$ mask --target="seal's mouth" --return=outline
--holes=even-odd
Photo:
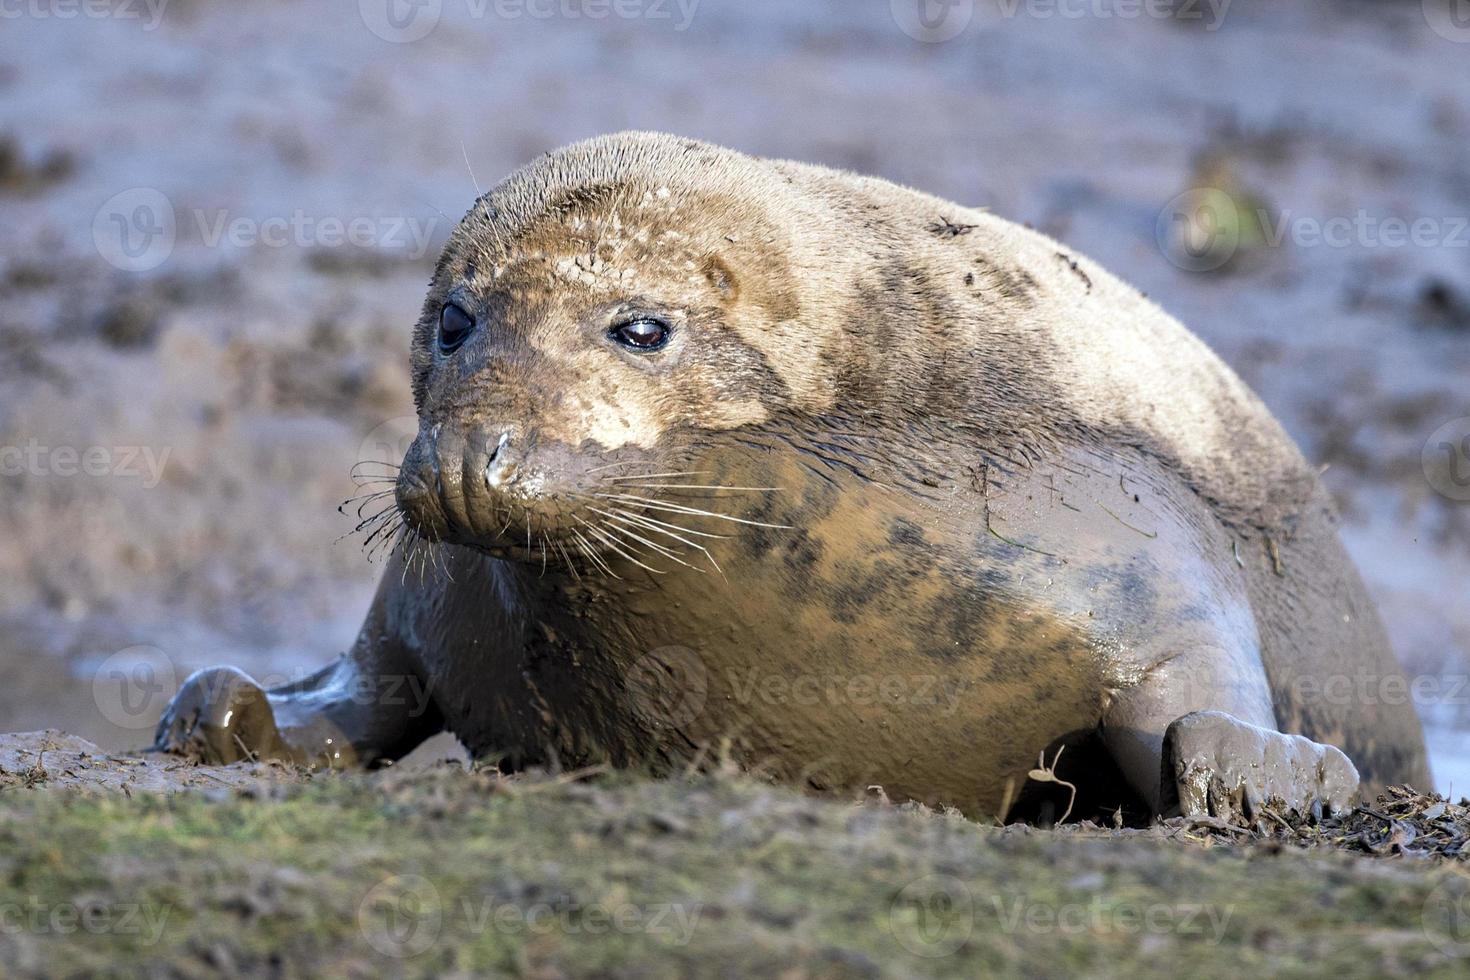
[[[465,429],[435,424],[422,425],[400,468],[393,487],[391,513],[372,518],[368,540],[386,548],[403,539],[461,545],[496,558],[538,565],[566,567],[575,573],[621,577],[620,571],[639,568],[660,575],[679,567],[723,573],[715,556],[716,545],[747,527],[783,527],[748,514],[751,493],[772,493],[774,488],[725,486],[709,473],[686,469],[678,461],[632,448],[608,452],[596,447],[572,447],[542,439],[536,432],[509,426]]]
[[[499,425],[466,430],[446,425],[422,426],[399,471],[394,488],[395,508],[406,533],[424,541],[461,545],[497,558],[621,578],[619,569],[643,569],[660,574],[679,567],[720,572],[711,547],[739,523],[759,523],[729,515],[731,501],[700,500],[723,487],[700,484],[701,473],[689,472],[663,456],[629,448],[607,452],[598,447],[572,447],[542,438],[536,431]]]

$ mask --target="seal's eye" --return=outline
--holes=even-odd
[[[657,319],[650,317],[642,317],[620,324],[613,328],[609,335],[613,340],[630,349],[642,352],[658,350],[667,343],[670,332],[668,325]]]
[[[451,354],[462,346],[474,329],[475,323],[474,318],[459,306],[453,303],[448,303],[442,308],[439,328],[438,345],[441,352],[447,355]]]

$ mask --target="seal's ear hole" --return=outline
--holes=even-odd
[[[738,283],[732,271],[726,263],[716,255],[707,255],[702,264],[702,270],[707,280],[729,300],[737,298],[739,291]]]

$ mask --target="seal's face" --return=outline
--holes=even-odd
[[[572,192],[511,228],[496,210],[496,191],[482,200],[457,228],[440,260],[415,336],[413,358],[420,429],[397,479],[397,501],[410,526],[426,537],[469,545],[503,557],[542,561],[547,554],[633,552],[661,534],[657,522],[677,511],[649,512],[665,484],[699,484],[700,461],[719,451],[721,433],[766,420],[788,391],[762,349],[780,330],[764,289],[744,290],[732,243],[694,230],[698,223],[681,219],[697,202],[624,185]]]

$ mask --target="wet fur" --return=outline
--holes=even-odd
[[[1300,678],[1398,672],[1366,592],[1336,538],[1336,515],[1310,467],[1260,401],[1199,340],[1132,288],[1039,233],[881,180],[790,162],[766,161],[674,136],[627,132],[566,147],[521,169],[474,205],[443,252],[414,335],[412,362],[422,441],[535,426],[540,446],[559,445],[560,502],[531,501],[498,532],[500,509],[476,515],[473,480],[446,506],[419,480],[410,522],[429,540],[395,556],[358,648],[339,672],[413,671],[435,690],[435,713],[374,735],[367,756],[388,756],[443,723],[475,750],[526,762],[682,763],[725,744],[745,763],[826,789],[883,783],[889,794],[995,813],[1020,789],[1039,752],[1092,740],[1116,700],[1172,667],[1167,637],[1181,650],[1220,636],[1243,673],[1263,665],[1270,691],[1255,717],[1347,750],[1370,788],[1391,780],[1428,784],[1423,746],[1413,709],[1303,698]],[[594,563],[565,546],[567,518],[614,484],[591,464],[620,458],[632,473],[700,469],[710,484],[783,488],[781,493],[727,494],[717,506],[749,523],[733,529],[677,514],[678,525],[732,533],[709,550],[720,572],[677,567],[650,550],[635,567],[613,553]],[[939,676],[957,706],[836,704],[814,711],[733,693],[747,676]],[[708,673],[707,709],[686,724],[666,727],[629,706],[628,678],[652,649],[695,649]],[[685,329],[686,345],[665,361],[619,361],[589,347],[613,306],[655,306]],[[453,362],[434,355],[434,328],[443,302],[468,295],[490,325]],[[494,558],[496,535],[554,543],[543,564]],[[1234,683],[1223,675],[1196,692],[1204,708]],[[437,465],[411,453],[405,471]]]

